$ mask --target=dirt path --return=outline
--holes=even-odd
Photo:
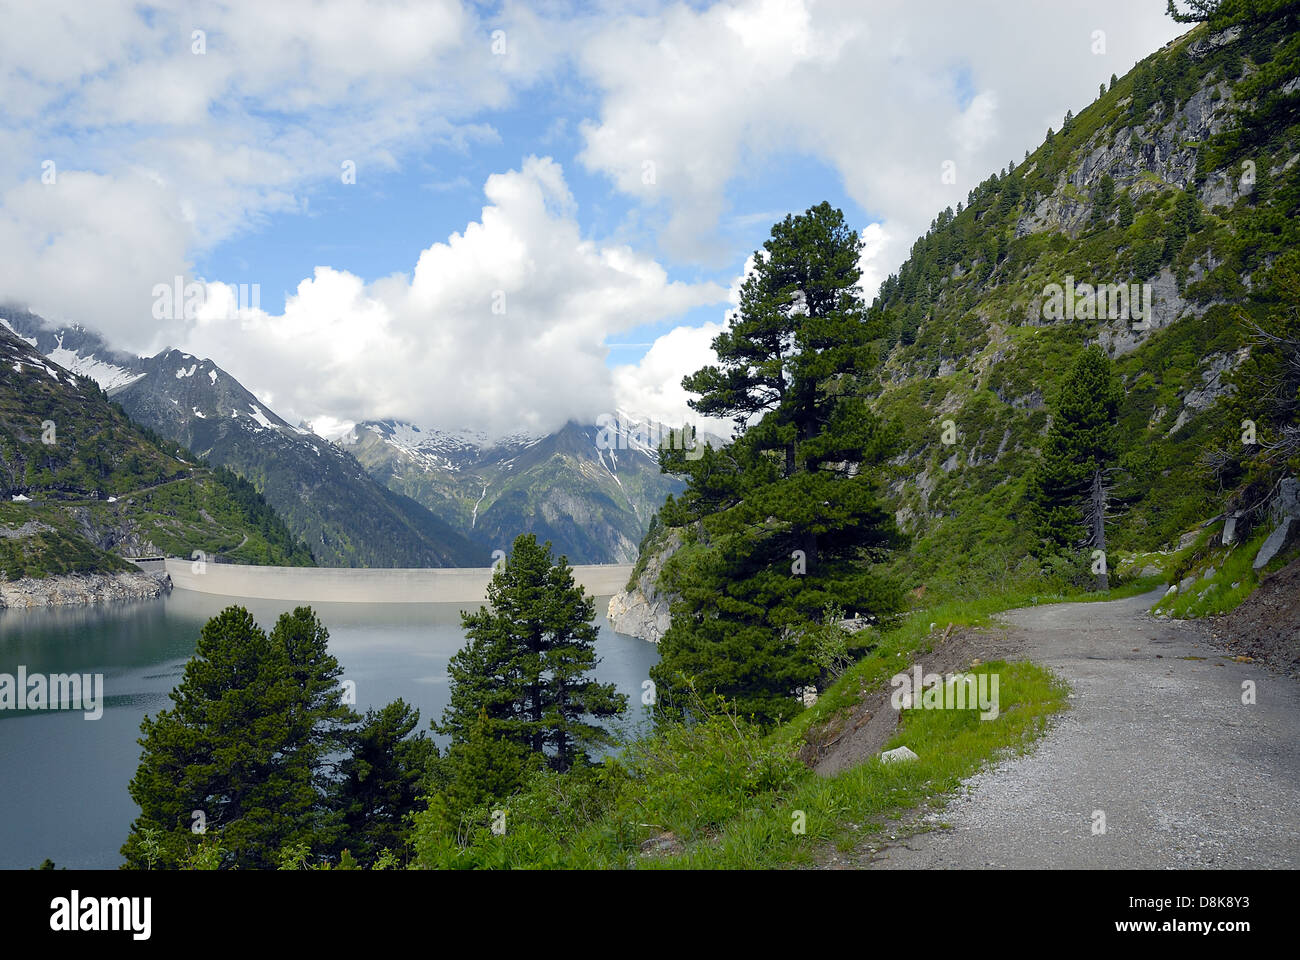
[[[969,780],[965,793],[922,821],[936,828],[879,851],[865,864],[877,868],[1294,868],[1300,865],[1300,684],[1272,673],[1258,663],[1235,663],[1216,646],[1198,622],[1163,622],[1146,614],[1160,594],[1104,603],[1047,605],[1003,614],[1015,656],[1044,664],[1068,680],[1073,690],[1069,707],[1029,755],[1005,762]],[[1256,683],[1256,704],[1242,705],[1243,680]],[[1093,835],[1094,811],[1105,814],[1105,833]]]

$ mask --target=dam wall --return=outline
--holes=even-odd
[[[312,568],[204,563],[169,557],[164,564],[174,589],[241,598],[315,602],[412,603],[484,603],[493,568]],[[623,592],[631,573],[633,564],[572,565],[574,581],[584,587],[589,596],[604,597]]]

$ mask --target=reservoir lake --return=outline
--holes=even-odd
[[[21,664],[29,674],[103,674],[103,716],[90,721],[80,710],[0,710],[0,869],[30,868],[50,857],[59,868],[117,868],[121,862],[119,850],[138,811],[126,789],[139,760],[138,736],[141,719],[171,706],[170,692],[180,681],[203,622],[233,603],[245,606],[268,633],[279,615],[299,604],[290,601],[252,600],[175,590],[159,600],[101,605],[0,611],[0,672],[15,675]],[[330,632],[330,649],[343,667],[343,679],[355,681],[358,713],[400,697],[420,710],[420,730],[440,717],[449,697],[447,668],[450,658],[465,642],[459,612],[479,604],[315,603],[311,605]],[[655,644],[614,632],[605,621],[606,598],[597,598],[597,679],[613,683],[629,697],[628,715],[618,726],[629,734],[645,728],[647,721],[641,701],[642,687],[659,656]]]

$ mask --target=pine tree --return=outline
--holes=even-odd
[[[1179,10],[1174,0],[1167,0],[1167,15],[1177,22],[1182,23],[1196,23],[1208,21],[1214,18],[1223,4],[1223,0],[1184,0],[1188,8],[1185,12]]]
[[[1092,213],[1092,218],[1095,223],[1100,223],[1109,217],[1110,210],[1115,197],[1115,185],[1113,179],[1109,174],[1105,174],[1100,179],[1093,198],[1094,205]]]
[[[341,815],[344,832],[337,845],[341,850],[346,849],[361,865],[370,865],[385,849],[396,853],[402,849],[406,837],[408,816],[423,805],[421,801],[426,794],[425,784],[431,765],[438,756],[437,746],[422,732],[412,735],[419,723],[419,711],[399,698],[379,710],[368,710],[357,729],[350,734],[349,755],[341,764],[341,778],[334,801]]]
[[[542,762],[542,757],[516,741],[500,735],[500,730],[493,727],[484,711],[469,719],[460,738],[438,764],[443,781],[429,808],[441,814],[439,818],[445,826],[457,828],[467,813],[484,804],[504,802]]]
[[[676,595],[671,626],[660,643],[661,661],[651,672],[664,714],[672,718],[688,711],[694,691],[734,699],[741,711],[765,723],[797,712],[796,691],[818,677],[807,633],[829,605],[887,616],[900,607],[898,590],[871,566],[902,542],[891,517],[880,504],[872,470],[894,451],[894,435],[871,414],[857,378],[869,376],[877,361],[871,341],[884,333],[870,323],[858,289],[860,241],[837,210],[824,203],[776,224],[741,291],[739,307],[713,345],[720,362],[684,378],[683,387],[698,396],[689,403],[700,414],[733,418],[739,437],[721,451],[708,450],[696,461],[665,462],[665,469],[688,476],[687,490],[663,516],[669,525],[687,525],[702,550],[688,551],[669,574]]]
[[[304,606],[280,616],[270,634],[270,643],[284,650],[298,698],[290,711],[291,726],[285,752],[308,770],[314,787],[319,818],[319,831],[312,839],[312,848],[329,845],[341,826],[327,799],[336,779],[338,759],[348,746],[350,731],[358,722],[358,715],[344,701],[344,691],[339,682],[343,672],[337,660],[328,650],[329,633],[312,609]]]
[[[594,603],[575,582],[566,559],[553,560],[550,543],[538,545],[533,534],[518,536],[502,568],[494,574],[488,590],[489,606],[461,616],[470,642],[450,660],[452,692],[439,732],[452,736],[452,753],[468,738],[471,726],[482,716],[490,737],[509,740],[537,754],[544,754],[551,768],[562,772],[589,760],[587,750],[612,743],[612,736],[597,721],[624,713],[627,697],[616,692],[615,684],[601,684],[587,677],[598,661],[595,651]]]
[[[1126,190],[1120,193],[1116,202],[1117,218],[1117,225],[1122,229],[1126,229],[1132,225],[1134,221],[1134,207],[1129,192]]]
[[[1042,445],[1042,455],[1029,477],[1028,493],[1037,532],[1045,554],[1069,552],[1081,544],[1106,553],[1105,523],[1108,495],[1107,476],[1118,455],[1117,419],[1122,396],[1108,357],[1099,346],[1093,345],[1081,352],[1069,372],[1052,409],[1052,422]],[[1109,582],[1104,564],[1098,574],[1098,588],[1108,590]]]
[[[141,722],[142,761],[128,789],[141,810],[121,851],[129,866],[180,866],[189,860],[200,838],[195,828],[201,826],[208,836],[219,835],[224,867],[265,868],[276,866],[278,853],[285,845],[319,846],[327,823],[322,794],[322,763],[349,717],[328,685],[337,677],[338,663],[323,649],[327,634],[307,607],[282,616],[269,638],[244,607],[231,606],[205,624],[180,684],[172,692],[173,707]],[[158,840],[151,856],[144,841],[151,836]]]

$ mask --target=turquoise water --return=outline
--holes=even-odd
[[[169,693],[178,682],[203,622],[233,602],[247,607],[266,630],[293,602],[247,600],[176,591],[157,601],[32,611],[0,610],[0,673],[16,674],[20,664],[30,673],[103,673],[105,707],[101,718],[88,721],[81,711],[0,711],[0,868],[28,868],[50,857],[61,868],[115,868],[121,863],[118,851],[137,810],[126,790],[139,758],[138,738],[140,719],[170,705]],[[330,648],[356,687],[358,711],[401,697],[420,709],[422,728],[441,713],[448,699],[447,663],[464,642],[457,604],[312,604],[330,632]],[[611,631],[604,618],[605,600],[597,600],[599,678],[629,695],[628,728],[642,725],[641,687],[658,656],[655,645]]]

